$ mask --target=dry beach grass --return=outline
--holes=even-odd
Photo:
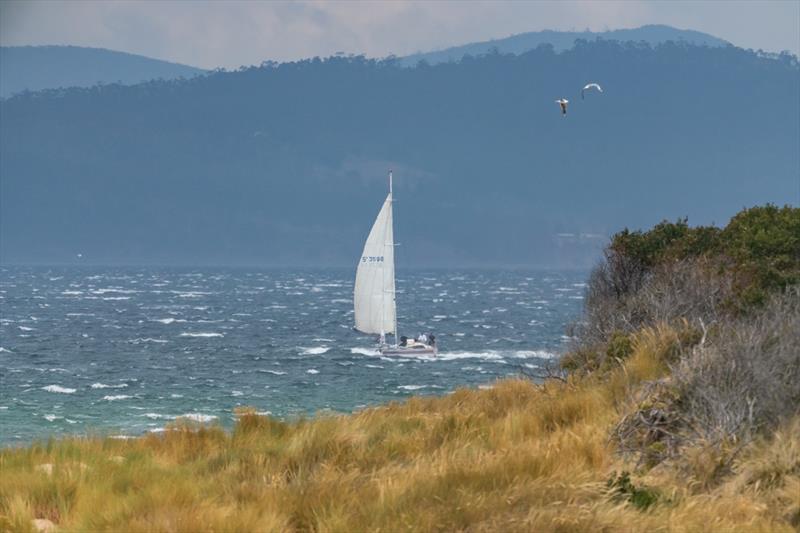
[[[717,475],[725,449],[699,444],[684,449],[679,457],[651,469],[640,468],[618,453],[608,437],[622,416],[635,410],[637,393],[647,382],[669,376],[666,356],[678,336],[674,329],[666,326],[642,331],[634,340],[632,355],[603,378],[571,377],[538,385],[526,379],[504,380],[485,390],[461,389],[443,398],[420,397],[347,415],[319,417],[287,423],[242,410],[234,431],[179,423],[163,434],[128,440],[73,438],[0,451],[0,530],[31,531],[33,518],[46,518],[65,531],[458,531],[795,531],[800,515],[800,416],[786,421],[768,438],[755,439],[737,452],[726,475]],[[622,470],[631,470],[630,482],[620,482]]]

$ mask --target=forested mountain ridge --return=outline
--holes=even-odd
[[[559,53],[546,45],[519,55],[491,54],[438,65],[404,69],[397,60],[367,60],[361,57],[317,59],[216,73],[190,80],[156,81],[133,86],[113,85],[21,95],[0,102],[0,262],[70,262],[81,252],[85,262],[288,265],[324,266],[353,264],[386,191],[386,170],[395,170],[398,259],[403,265],[585,265],[594,261],[598,235],[609,235],[624,226],[640,227],[685,215],[696,224],[724,221],[744,206],[769,202],[798,205],[800,69],[794,56],[767,57],[732,47],[700,47],[671,43],[656,46],[596,41]],[[601,83],[606,91],[580,100],[580,87],[589,80]],[[554,99],[570,98],[569,114],[562,118]]]
[[[73,46],[0,46],[0,97],[7,97],[25,90],[36,91],[44,89],[75,87],[88,87],[101,83],[113,83],[134,84],[153,79],[173,79],[181,77],[189,78],[205,72],[201,69],[133,54],[104,49]]]
[[[703,46],[729,46],[728,42],[705,33],[692,30],[683,30],[664,25],[647,25],[637,28],[613,30],[600,32],[584,31],[556,31],[548,30],[522,33],[503,38],[451,47],[436,51],[422,52],[403,57],[401,60],[404,65],[414,66],[420,61],[425,61],[431,64],[459,60],[466,55],[478,56],[491,52],[521,54],[544,44],[551,44],[556,51],[562,51],[573,47],[576,40],[591,41],[598,39],[625,42],[642,42],[654,46],[670,41]]]

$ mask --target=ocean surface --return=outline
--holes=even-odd
[[[398,270],[398,317],[400,333],[410,336],[433,331],[441,350],[436,358],[383,357],[375,350],[375,337],[353,331],[352,294],[354,271],[350,269],[312,270],[275,270],[75,267],[1,267],[0,272],[0,445],[13,445],[65,434],[136,435],[158,430],[179,417],[231,426],[236,406],[249,406],[278,417],[293,417],[323,411],[349,411],[418,394],[445,394],[457,388],[487,386],[494,380],[551,363],[566,347],[565,326],[580,316],[586,271]]]

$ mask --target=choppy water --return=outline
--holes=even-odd
[[[586,273],[543,271],[399,271],[398,319],[401,332],[410,335],[434,331],[441,351],[436,359],[382,357],[374,350],[374,338],[352,331],[352,270],[216,270],[7,267],[0,269],[0,444],[7,445],[67,433],[138,434],[161,429],[167,422],[181,416],[231,424],[233,407],[245,405],[282,417],[324,410],[346,411],[415,394],[443,394],[461,386],[478,386],[518,372],[522,366],[535,367],[558,355],[565,342],[564,326],[579,315]]]

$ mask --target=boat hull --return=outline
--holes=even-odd
[[[437,355],[438,349],[434,346],[423,345],[418,347],[408,346],[410,347],[392,346],[384,346],[380,347],[380,351],[381,355],[410,356],[429,355],[433,356]]]

